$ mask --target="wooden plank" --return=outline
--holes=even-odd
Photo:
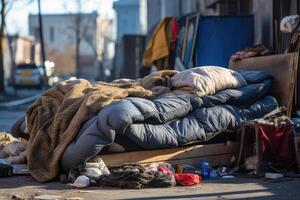
[[[225,154],[214,155],[212,156],[204,156],[196,157],[184,158],[172,160],[173,159],[167,160],[159,160],[153,161],[149,160],[145,161],[139,161],[135,162],[132,160],[128,162],[128,160],[124,159],[123,161],[119,160],[110,159],[107,157],[104,158],[100,156],[104,161],[107,166],[119,166],[125,163],[137,163],[143,165],[155,162],[167,162],[173,165],[182,164],[187,164],[195,166],[199,166],[200,161],[204,161],[209,162],[211,166],[227,165],[231,163],[230,162],[233,156],[237,157],[237,152],[233,153]]]
[[[212,163],[212,161],[217,162],[221,159],[220,161],[224,161],[224,160],[228,161],[228,158],[238,153],[239,149],[239,142],[231,142],[226,145],[222,143],[220,144],[196,145],[192,146],[173,149],[153,150],[145,151],[131,152],[114,154],[98,155],[108,166],[114,166],[119,165],[125,163],[140,163],[163,162],[168,162],[172,161],[177,162],[182,162],[186,161],[196,163],[198,163],[200,159],[209,159]]]

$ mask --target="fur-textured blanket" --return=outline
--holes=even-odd
[[[100,82],[93,84],[86,80],[80,79],[73,81],[65,81],[58,84],[44,93],[37,101],[30,106],[26,113],[26,131],[30,136],[27,151],[28,167],[31,174],[37,181],[44,182],[52,180],[60,174],[60,159],[66,148],[76,136],[83,122],[95,115],[104,107],[117,100],[130,96],[148,98],[152,98],[160,94],[168,91],[168,79],[175,74],[175,71],[160,71],[142,79],[138,82],[124,81],[109,83]]]

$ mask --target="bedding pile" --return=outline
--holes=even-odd
[[[30,134],[29,142],[27,152],[28,167],[32,176],[37,180],[42,182],[51,180],[57,176],[60,170],[60,159],[66,148],[76,136],[83,122],[96,115],[99,110],[108,105],[114,101],[130,96],[145,98],[153,98],[157,95],[157,91],[146,90],[144,87],[155,89],[157,82],[163,86],[166,82],[164,79],[168,79],[168,76],[175,73],[171,71],[167,71],[163,73],[159,72],[147,77],[147,82],[138,85],[127,81],[120,83],[108,83],[100,82],[93,84],[86,80],[80,79],[73,81],[66,81],[62,82],[45,92],[36,102],[31,105],[27,111],[25,120],[26,124],[26,132]]]
[[[237,130],[243,121],[260,118],[278,107],[275,98],[266,95],[272,83],[272,77],[264,72],[238,72],[218,67],[200,67],[181,72],[171,71],[159,71],[139,81],[123,80],[115,81],[111,83],[98,83],[94,85],[84,80],[78,80],[74,82],[64,82],[59,84],[45,93],[31,106],[26,114],[26,128],[30,138],[27,152],[29,170],[35,179],[42,182],[51,180],[57,176],[61,170],[66,171],[76,167],[102,151],[104,147],[112,145],[119,138],[125,138],[133,144],[138,146],[142,149],[150,149],[173,148],[181,146],[193,141],[207,141],[222,132],[228,130]]]

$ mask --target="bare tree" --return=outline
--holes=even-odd
[[[90,0],[84,0],[86,1],[79,0],[75,0],[76,11],[75,13],[74,22],[75,23],[68,27],[74,30],[75,34],[75,59],[76,71],[76,75],[79,76],[80,62],[80,57],[81,53],[80,50],[80,46],[83,41],[90,46],[91,49],[94,55],[100,72],[100,77],[103,71],[101,66],[102,66],[99,58],[100,58],[98,51],[97,41],[93,40],[94,36],[92,34],[89,30],[91,27],[92,20],[85,20],[86,16],[82,14],[82,9],[84,4],[88,4],[88,2],[93,2]],[[65,1],[65,5],[64,6],[67,11],[67,3],[70,1]]]
[[[81,0],[76,0],[77,12],[76,11],[75,22],[75,54],[76,72],[76,76],[78,76],[78,70],[80,67],[80,52],[81,34],[81,28],[82,20],[81,15],[82,9],[81,11],[82,5],[81,7],[82,3]]]
[[[1,13],[0,32],[0,93],[3,92],[5,92],[5,88],[4,69],[4,51],[3,47],[5,36],[5,22],[7,14],[12,8],[15,1],[11,0],[12,1],[6,0],[1,0]]]
[[[1,6],[2,4],[1,11],[1,16],[0,33],[0,92],[5,92],[4,72],[4,62],[3,47],[4,38],[5,31],[4,33],[5,24],[6,10],[7,2],[5,0],[1,0]]]
[[[80,62],[80,44],[82,40],[82,36],[81,32],[82,28],[82,13],[81,15],[82,9],[82,1],[80,0],[75,0],[76,8],[76,10],[74,20],[74,24],[72,24],[69,28],[74,30],[75,34],[75,60],[76,76],[80,75],[79,74]],[[64,4],[65,9],[68,10],[67,5],[69,2],[70,1],[65,1]]]
[[[103,79],[103,72],[104,74],[103,66],[101,60],[102,55],[99,55],[98,47],[97,43],[98,42],[93,40],[93,36],[89,31],[87,23],[83,30],[82,35],[82,39],[89,45],[92,50],[96,60],[97,66],[99,70],[99,75],[98,75],[100,80]]]
[[[17,0],[1,0],[1,13],[0,32],[0,93],[3,92],[5,92],[5,87],[4,68],[4,46],[3,46],[6,35],[5,34],[5,30],[6,22],[5,24],[7,14],[13,7],[15,2],[17,2]],[[24,5],[32,2],[32,0],[27,0]]]

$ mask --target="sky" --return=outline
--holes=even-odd
[[[6,21],[7,29],[8,33],[13,34],[18,33],[21,35],[28,35],[28,18],[29,14],[36,14],[38,11],[37,0],[32,0],[31,3],[28,3],[28,0],[10,0],[15,2],[12,8],[7,15]],[[79,0],[41,0],[41,10],[42,14],[69,13],[76,12],[77,8],[77,4],[75,3]],[[81,8],[83,12],[90,12],[97,11],[101,15],[111,18],[114,16],[114,12],[112,8],[113,0],[81,0]]]

